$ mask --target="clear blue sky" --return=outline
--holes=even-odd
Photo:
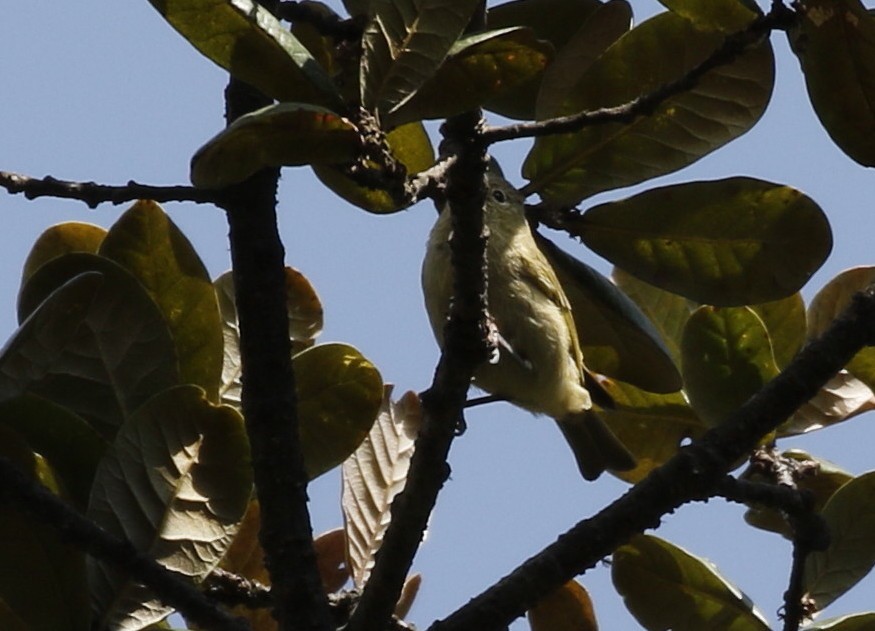
[[[0,29],[0,170],[119,184],[131,179],[152,184],[186,183],[190,154],[222,127],[222,93],[227,76],[195,51],[165,23],[147,1],[109,2],[6,2]],[[442,494],[415,569],[424,574],[424,585],[410,617],[422,628],[462,604],[583,517],[590,515],[627,486],[606,475],[596,483],[583,483],[554,425],[500,403],[468,413],[469,431],[455,442],[451,457],[452,477]],[[280,215],[288,262],[308,275],[325,303],[326,325],[322,341],[347,341],[362,350],[398,390],[422,390],[430,383],[438,352],[424,316],[419,285],[419,269],[424,242],[435,213],[428,203],[392,216],[376,217],[357,210],[325,191],[308,169],[283,171]],[[778,58],[777,86],[770,108],[755,130],[690,168],[634,190],[661,184],[742,174],[796,186],[818,202],[830,218],[836,242],[832,256],[803,292],[807,298],[843,268],[874,263],[873,175],[838,152],[819,126],[808,102],[798,65],[781,34],[773,38]],[[753,598],[774,626],[790,563],[790,546],[778,536],[750,529],[741,520],[743,509],[717,501],[681,509],[656,533],[712,561]],[[0,306],[0,338],[15,331],[14,306],[21,266],[33,240],[49,225],[70,219],[109,225],[122,210],[105,205],[93,212],[80,203],[45,199],[33,202],[0,193],[0,212],[8,228],[0,232]],[[873,468],[874,418],[869,414],[845,424],[780,445],[807,448],[857,474]],[[169,204],[165,207],[193,242],[214,276],[230,267],[223,213],[209,206]],[[602,629],[637,628],[610,584],[609,569],[600,566],[581,579],[591,591]],[[341,525],[338,475],[326,475],[311,486],[314,528],[318,532]],[[871,577],[827,610],[829,616],[869,609],[875,582]],[[496,149],[509,176],[517,175],[527,144],[523,143]],[[639,22],[660,8],[654,0],[631,0]],[[581,247],[569,245],[573,252],[607,273],[609,266]],[[625,190],[595,201],[629,195]]]

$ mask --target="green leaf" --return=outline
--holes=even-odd
[[[6,631],[32,631],[44,629],[54,631],[90,631],[90,613],[87,584],[85,580],[85,555],[80,549],[61,543],[57,530],[34,519],[28,514],[5,502],[0,521],[0,627]],[[35,482],[58,494],[59,490],[51,467],[43,458],[32,452],[28,444],[14,431],[0,423],[0,456],[9,460]]]
[[[216,295],[206,268],[190,242],[156,202],[140,200],[127,210],[114,224],[101,245],[100,255],[117,263],[134,275],[160,310],[173,338],[179,363],[181,382],[199,385],[206,390],[211,400],[217,401],[223,358],[223,344],[221,324]]]
[[[83,419],[67,409],[38,396],[27,394],[0,402],[0,424],[15,430],[26,440],[30,446],[48,461],[62,482],[64,487],[80,509],[84,509],[87,504],[96,467],[108,443]]]
[[[389,114],[402,105],[434,74],[470,20],[480,0],[371,0],[370,19],[363,36],[363,54],[361,62],[361,103],[367,109],[380,115]]]
[[[600,192],[634,184],[683,168],[744,133],[760,118],[770,98],[774,79],[774,60],[770,43],[766,39],[762,44],[746,52],[731,63],[709,71],[690,89],[666,99],[650,113],[631,122],[590,126],[578,132],[538,138],[523,167],[523,175],[532,182],[526,187],[552,204],[573,206],[583,199]],[[572,88],[557,114],[570,114],[628,103],[682,77],[709,56],[723,41],[723,36],[715,32],[697,30],[691,22],[671,13],[663,13],[641,24],[616,41],[590,68]]]
[[[541,120],[554,117],[561,111],[563,102],[568,95],[569,91],[582,77],[603,52],[630,29],[632,24],[632,8],[626,0],[611,0],[595,10],[575,33],[567,44],[559,51],[554,60],[543,74],[535,109],[536,117]]]
[[[598,627],[591,598],[585,588],[576,581],[572,580],[539,600],[535,606],[526,613],[532,631],[597,631]]]
[[[696,310],[687,322],[682,340],[682,368],[686,392],[693,407],[705,422],[712,426],[718,424],[778,374],[767,332],[761,319],[749,307],[721,308],[703,306]]]
[[[875,613],[869,612],[848,615],[839,617],[821,620],[810,625],[804,626],[804,631],[870,631],[875,625]]]
[[[567,221],[568,231],[580,237],[588,247],[627,271],[652,284],[702,303],[724,306],[755,304],[783,298],[796,292],[824,262],[832,247],[832,236],[826,217],[815,202],[796,189],[750,178],[735,177],[721,180],[695,182],[653,189],[621,201],[598,205]]]
[[[637,465],[634,470],[623,472],[611,472],[616,476],[630,483],[638,482],[654,469],[676,454],[682,444],[703,434],[707,428],[692,409],[682,393],[675,393],[662,395],[647,392],[625,383],[606,380],[602,385],[615,402],[614,408],[601,410],[599,414],[617,437],[635,457]]]
[[[314,172],[320,181],[348,202],[370,212],[381,214],[394,213],[407,207],[398,203],[390,192],[385,190],[368,188],[357,183],[338,168],[326,165],[312,165]],[[387,133],[386,140],[393,157],[405,167],[408,174],[414,174],[426,169],[434,164],[434,153],[429,137],[421,123],[415,122],[394,129]],[[377,167],[373,162],[368,166]]]
[[[691,21],[699,28],[727,33],[731,33],[742,30],[763,13],[752,0],[710,0],[706,3],[699,0],[659,0],[663,5],[679,15]]]
[[[75,222],[66,222],[52,226],[44,231],[34,243],[24,265],[22,274],[21,285],[25,283],[42,265],[55,258],[71,252],[84,252],[96,254],[107,231],[102,227],[87,223]]]
[[[218,563],[230,544],[247,507],[253,486],[248,444],[241,416],[232,407],[211,405],[200,388],[186,385],[164,391],[143,405],[121,430],[98,468],[87,515],[112,535],[126,538],[138,549],[168,568],[196,581],[203,579]],[[95,629],[137,629],[164,618],[170,610],[115,564],[89,558],[88,570],[94,608],[99,618]]]
[[[865,289],[875,281],[875,267],[857,267],[843,271],[825,285],[816,295],[809,306],[808,313],[808,333],[810,338],[815,338],[823,333],[850,303],[854,294]],[[847,365],[848,371],[871,388],[875,388],[875,347],[863,347]]]
[[[810,99],[817,115],[829,135],[839,148],[855,161],[865,166],[875,166],[875,19],[859,0],[804,0],[794,29],[787,34],[804,74]]]
[[[615,587],[622,596],[628,609],[645,628],[653,630],[671,629],[675,631],[701,631],[706,628],[724,631],[768,631],[769,627],[762,615],[746,595],[720,575],[711,564],[668,542],[649,535],[637,535],[630,543],[620,547],[613,553],[612,576]]]
[[[803,584],[807,596],[814,600],[817,611],[821,611],[866,576],[875,564],[875,472],[868,472],[851,480],[834,493],[821,512],[831,535],[831,544],[827,550],[814,552],[808,556],[804,569]]]
[[[531,29],[512,28],[473,34],[457,41],[446,59],[434,75],[401,107],[392,114],[382,118],[385,125],[393,126],[415,120],[445,118],[480,106],[489,99],[517,88],[539,78],[552,56],[552,48],[548,43],[536,39]]]
[[[789,297],[775,301],[753,305],[749,306],[760,317],[768,332],[776,362],[780,369],[787,366],[804,343],[806,338],[806,312],[804,302],[801,294],[797,292]]]
[[[572,307],[576,328],[587,365],[594,371],[632,384],[645,390],[661,393],[676,392],[682,388],[681,376],[659,334],[635,304],[613,284],[593,269],[560,249],[546,238],[538,236],[537,243],[555,271]]]
[[[358,155],[362,144],[359,132],[353,123],[329,110],[316,106],[297,103],[280,103],[243,115],[201,147],[192,158],[190,179],[197,188],[216,189],[240,182],[266,167],[295,166],[324,163],[333,164],[354,160]]]
[[[267,95],[280,101],[293,101],[337,107],[343,107],[340,97],[331,81],[302,44],[267,10],[252,0],[149,0],[167,21],[201,53],[239,79],[254,86]]]
[[[154,394],[179,383],[179,372],[173,339],[161,313],[139,282],[120,266],[105,258],[83,253],[71,253],[57,258],[42,266],[22,288],[19,298],[19,318],[27,318],[7,345],[0,361],[0,401],[30,391],[69,409],[85,419],[106,439],[111,440],[118,428],[132,412]]]
[[[305,465],[309,478],[313,479],[343,462],[363,441],[377,417],[383,397],[383,381],[376,368],[354,348],[345,344],[333,343],[313,347],[295,356],[293,363],[296,381],[301,442]]]

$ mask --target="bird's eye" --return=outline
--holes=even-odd
[[[501,190],[496,189],[492,191],[492,195],[493,199],[499,203],[505,203],[507,200],[506,194]]]

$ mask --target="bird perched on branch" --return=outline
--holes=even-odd
[[[488,268],[488,315],[496,331],[497,356],[494,361],[481,365],[475,372],[474,383],[480,388],[532,412],[554,418],[573,452],[580,472],[588,481],[597,478],[605,469],[628,470],[635,467],[635,459],[598,416],[593,407],[593,398],[602,406],[611,404],[610,397],[585,368],[569,302],[553,269],[537,245],[525,216],[523,196],[501,175],[497,165],[491,164],[486,174],[487,193],[483,220],[488,230],[487,254]],[[438,343],[443,346],[443,333],[452,295],[453,278],[449,242],[452,228],[449,210],[443,209],[430,235],[422,270],[422,282],[427,312]]]

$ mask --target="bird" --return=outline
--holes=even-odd
[[[585,366],[570,304],[552,266],[538,247],[524,211],[524,197],[503,176],[497,164],[493,160],[485,172],[486,196],[483,221],[489,233],[486,248],[488,317],[494,336],[496,354],[492,360],[481,364],[474,373],[474,385],[496,397],[506,400],[537,415],[546,415],[554,419],[573,453],[580,473],[587,480],[595,480],[606,470],[626,471],[636,467],[634,457],[597,414],[592,399],[603,407],[612,405],[611,397]],[[444,345],[444,329],[452,298],[453,277],[449,243],[452,227],[449,210],[443,207],[428,239],[421,277],[425,304],[431,327],[440,347]]]

